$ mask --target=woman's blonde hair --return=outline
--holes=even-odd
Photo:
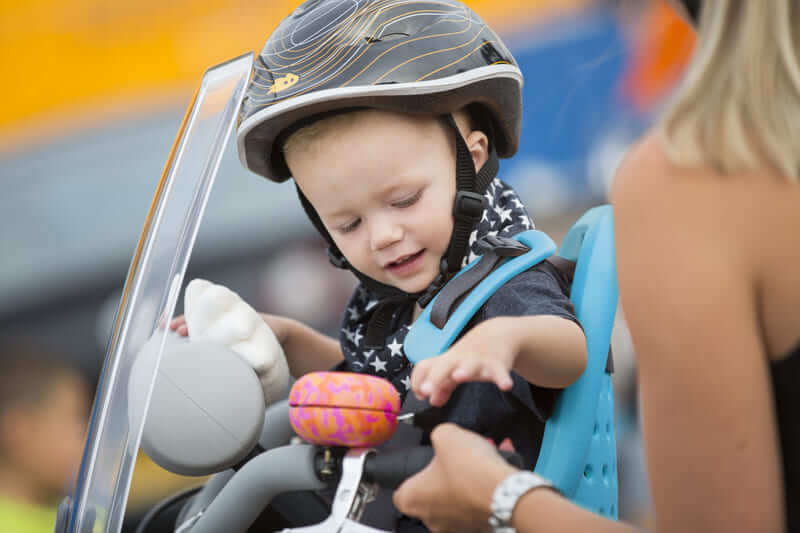
[[[800,2],[793,0],[704,0],[699,27],[697,48],[685,75],[682,85],[661,121],[660,128],[666,143],[667,156],[678,164],[709,165],[725,173],[772,167],[793,182],[800,181],[800,25]]]

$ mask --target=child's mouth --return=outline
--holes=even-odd
[[[424,249],[416,253],[410,255],[388,264],[386,268],[396,275],[406,275],[412,272],[418,265],[424,251]]]

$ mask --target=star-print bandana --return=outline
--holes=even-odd
[[[409,300],[398,303],[391,316],[384,345],[380,347],[366,347],[364,335],[373,311],[381,301],[378,295],[366,288],[362,283],[358,285],[346,309],[340,334],[340,342],[345,360],[343,367],[349,371],[371,374],[388,379],[398,390],[403,401],[410,388],[410,376],[412,365],[403,352],[404,339],[411,327],[414,302]],[[510,186],[496,178],[489,184],[484,195],[487,201],[481,219],[469,239],[470,252],[463,260],[462,268],[479,256],[477,242],[487,235],[511,236],[524,230],[533,229],[533,224],[517,194]]]

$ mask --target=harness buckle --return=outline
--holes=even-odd
[[[483,253],[490,251],[501,257],[516,257],[522,255],[531,249],[516,239],[494,235],[487,235],[480,239],[476,244],[479,250]]]

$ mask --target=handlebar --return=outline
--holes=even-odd
[[[360,493],[365,483],[393,490],[404,481],[427,466],[433,457],[433,449],[428,446],[378,453],[371,449],[323,448],[307,444],[295,444],[269,450],[252,459],[231,475],[229,470],[218,483],[216,478],[195,497],[194,501],[175,533],[209,533],[221,531],[244,533],[278,494],[292,491],[321,490],[339,483],[330,517],[323,524],[291,530],[298,533],[318,531],[328,533],[340,532],[344,523],[355,524],[350,518],[357,520],[370,495]],[[518,467],[522,467],[522,458],[516,453],[501,452],[508,462]],[[203,503],[211,501],[208,505],[198,510]]]
[[[190,516],[176,529],[176,533],[213,533],[224,531],[232,533],[245,532],[275,496],[283,492],[324,489],[327,485],[319,479],[315,467],[315,460],[318,450],[312,445],[301,444],[285,446],[266,451],[249,461],[233,474],[207,507]]]

